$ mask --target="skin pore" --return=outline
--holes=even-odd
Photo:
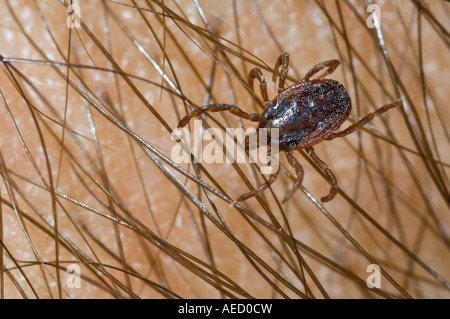
[[[447,69],[448,31],[444,22],[450,6],[439,2],[386,2],[379,7],[381,29],[371,28],[370,11],[359,1],[205,1],[90,1],[68,10],[63,2],[4,1],[0,34],[1,69],[0,74],[0,222],[1,298],[340,298],[449,298],[448,182],[449,158]],[[267,81],[270,100],[276,96],[276,87],[271,83],[274,64],[282,52],[289,52],[291,62],[286,85],[296,83],[318,62],[339,58],[341,66],[330,76],[344,85],[352,99],[353,110],[343,129],[382,105],[401,99],[402,105],[374,119],[370,125],[346,137],[316,145],[315,151],[335,173],[340,188],[337,197],[324,205],[319,199],[330,189],[323,174],[304,150],[293,153],[305,170],[303,187],[284,204],[280,203],[295,181],[295,169],[283,158],[278,179],[261,196],[233,205],[235,199],[265,181],[255,165],[230,163],[174,163],[171,152],[176,142],[170,137],[179,120],[194,107],[215,103],[233,104],[250,113],[264,111],[257,81],[253,92],[247,87],[247,76],[252,67],[260,67]],[[205,128],[248,128],[256,125],[225,112],[204,116]],[[380,271],[380,288],[367,288],[368,266],[375,264]],[[70,286],[70,268],[80,275],[81,287]],[[81,19],[68,24],[68,14],[79,9]]]

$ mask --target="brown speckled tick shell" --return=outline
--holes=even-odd
[[[279,128],[279,151],[289,151],[298,148],[308,148],[322,141],[339,128],[343,122],[347,119],[351,111],[351,100],[342,84],[331,79],[303,81],[289,87],[273,99],[262,115],[258,128]]]

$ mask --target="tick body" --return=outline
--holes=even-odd
[[[279,150],[284,151],[288,151],[300,148],[308,148],[320,142],[334,132],[349,116],[351,109],[351,101],[343,85],[334,80],[329,79],[319,80],[303,81],[289,87],[280,94],[273,100],[262,114],[258,128],[279,128]]]
[[[253,113],[249,114],[234,105],[222,104],[213,104],[204,106],[193,111],[180,120],[177,127],[184,127],[192,118],[207,112],[213,112],[228,111],[237,116],[258,123],[258,129],[268,129],[277,128],[279,133],[279,150],[285,153],[288,162],[295,170],[297,177],[293,187],[284,197],[283,202],[287,201],[300,187],[304,176],[303,168],[293,155],[293,150],[304,149],[315,163],[324,173],[327,180],[331,186],[328,195],[320,199],[324,202],[330,201],[336,196],[338,189],[337,179],[327,165],[315,154],[313,146],[323,141],[345,136],[355,131],[369,122],[375,117],[398,105],[399,101],[385,105],[368,114],[356,123],[341,131],[337,131],[349,116],[351,111],[351,100],[342,84],[332,79],[324,79],[330,74],[341,64],[338,60],[332,60],[321,62],[312,68],[301,81],[285,89],[285,82],[288,71],[289,57],[288,53],[282,53],[274,66],[273,82],[276,83],[278,76],[278,94],[271,102],[268,98],[267,85],[261,70],[257,68],[252,69],[248,76],[249,87],[253,89],[254,79],[259,80],[261,95],[266,108],[262,114]],[[256,195],[266,189],[277,179],[278,171],[269,177],[267,182],[261,185],[256,189],[239,197],[237,201],[245,200]],[[314,79],[310,78],[321,70],[325,70]]]

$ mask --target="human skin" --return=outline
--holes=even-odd
[[[381,8],[381,29],[395,76],[380,51],[380,34],[366,25],[369,14],[360,3],[351,8],[345,1],[326,5],[332,23],[316,2],[287,1],[280,6],[271,1],[256,2],[271,30],[266,29],[252,2],[231,1],[201,1],[207,27],[192,1],[180,1],[180,10],[172,3],[164,3],[184,19],[183,12],[199,30],[180,20],[172,21],[169,10],[164,22],[159,22],[160,15],[112,3],[92,2],[81,6],[81,28],[68,28],[66,8],[61,4],[40,3],[39,10],[31,0],[1,6],[2,15],[0,88],[4,101],[0,109],[1,217],[2,264],[10,271],[2,273],[2,297],[60,298],[165,297],[212,298],[235,297],[281,298],[286,297],[448,297],[448,241],[446,230],[448,226],[448,139],[443,124],[448,122],[445,49],[440,30],[430,17],[443,21],[440,3],[429,3],[421,12],[421,40],[415,31],[405,31],[411,18],[417,31],[416,7],[410,4],[397,8],[390,2]],[[271,82],[273,65],[282,51],[289,52],[291,61],[287,86],[299,81],[318,61],[341,59],[341,65],[330,77],[344,84],[352,99],[353,113],[342,129],[379,107],[402,98],[403,104],[373,120],[367,128],[349,136],[317,145],[315,151],[335,173],[340,189],[338,196],[326,205],[319,201],[330,189],[324,177],[304,152],[294,153],[306,171],[303,186],[286,204],[279,204],[293,184],[294,172],[283,159],[279,179],[264,193],[265,199],[253,198],[233,206],[234,199],[249,191],[245,178],[255,187],[264,181],[252,165],[224,163],[172,165],[170,151],[175,144],[170,134],[192,105],[201,106],[212,102],[234,104],[249,112],[263,112],[258,85],[253,96],[246,85],[249,69],[259,66],[267,79],[270,99],[277,94]],[[210,127],[256,126],[229,115],[216,113],[205,119]],[[369,264],[382,266],[381,290],[366,288]],[[80,265],[81,289],[67,286],[67,266]],[[156,65],[167,73],[165,81]],[[142,1],[139,7],[150,8],[150,4]],[[40,9],[49,29],[41,22]],[[162,9],[152,3],[153,9],[160,13]]]

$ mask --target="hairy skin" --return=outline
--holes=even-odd
[[[40,2],[44,24],[34,2],[7,1],[0,8],[2,19],[0,55],[5,58],[28,59],[36,62],[2,62],[0,74],[2,101],[0,112],[1,212],[0,261],[10,272],[3,272],[0,281],[2,298],[116,298],[134,297],[151,298],[188,297],[193,298],[256,297],[260,298],[339,297],[449,297],[448,288],[424,264],[443,278],[449,278],[449,253],[442,230],[448,228],[448,208],[437,185],[446,183],[428,173],[448,172],[448,141],[439,121],[448,117],[445,64],[447,51],[442,48],[442,39],[429,15],[442,22],[444,12],[437,1],[422,11],[422,51],[418,51],[417,21],[405,36],[402,22],[408,25],[417,7],[411,2],[401,5],[401,20],[391,2],[381,8],[381,23],[390,58],[403,85],[396,87],[407,101],[407,117],[398,109],[391,116],[378,118],[373,124],[344,139],[319,144],[314,152],[288,154],[277,181],[270,187],[279,201],[303,173],[293,155],[306,165],[305,191],[297,191],[285,205],[278,205],[269,189],[264,193],[267,203],[253,198],[241,206],[231,201],[264,181],[255,168],[244,165],[184,165],[183,169],[228,197],[228,202],[179,172],[163,173],[165,165],[128,133],[127,128],[169,158],[173,143],[169,132],[191,108],[178,97],[181,93],[198,106],[213,103],[233,103],[249,114],[263,112],[263,103],[246,87],[248,71],[257,65],[269,77],[273,61],[284,51],[292,53],[286,86],[300,80],[316,62],[339,58],[343,63],[332,77],[345,85],[354,105],[348,124],[355,123],[360,117],[398,98],[383,58],[373,37],[377,33],[363,24],[369,13],[362,7],[354,7],[361,18],[357,20],[346,2],[326,3],[330,21],[316,2],[292,1],[282,6],[265,1],[236,1],[236,16],[230,1],[199,1],[213,33],[227,38],[238,46],[222,40],[216,44],[191,1],[179,1],[181,10],[205,32],[177,24],[166,17],[166,34],[159,20],[161,8],[144,11],[109,2],[91,1],[81,6],[81,18],[98,42],[84,29],[67,29],[67,12],[61,3]],[[322,207],[318,199],[329,186],[318,162],[307,158],[323,157],[338,178],[344,193]],[[384,272],[381,291],[366,288],[367,265],[380,264]],[[81,266],[82,288],[69,288],[66,283],[68,265]],[[135,38],[181,92],[175,90],[127,35],[128,30]],[[239,128],[234,116],[212,115],[205,123],[217,128],[216,122]],[[419,140],[433,149],[424,155],[411,137],[420,131],[415,113],[427,136]],[[165,33],[167,60],[159,46]],[[103,50],[121,67],[124,74],[115,69]],[[268,83],[269,96],[277,96],[277,88]],[[87,102],[84,93],[103,110],[104,114]],[[229,48],[226,58],[219,50],[224,45]],[[257,2],[265,20],[260,17],[253,4]],[[146,22],[156,29],[157,42]],[[337,35],[338,52],[331,36]],[[309,291],[300,283],[306,277]],[[180,45],[173,44],[171,30]],[[64,63],[69,55],[71,68]],[[229,51],[245,56],[242,60]],[[341,34],[349,40],[349,49]],[[239,46],[255,55],[242,52]]]

